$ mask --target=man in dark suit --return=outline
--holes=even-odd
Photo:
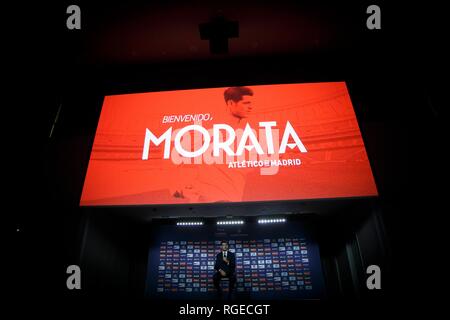
[[[221,278],[229,278],[229,294],[230,296],[236,282],[235,268],[236,264],[235,254],[229,251],[228,250],[228,243],[225,241],[221,241],[221,252],[217,254],[214,269],[216,272],[213,277],[214,285],[220,295],[222,292],[220,285]]]

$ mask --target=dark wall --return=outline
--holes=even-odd
[[[394,283],[392,276],[394,270],[390,240],[386,235],[385,226],[377,204],[373,204],[351,208],[327,219],[322,219],[321,240],[321,250],[324,259],[323,263],[327,281],[329,298],[333,300],[351,299],[371,301],[386,300],[392,297]],[[366,285],[366,279],[368,278],[367,269],[371,265],[376,265],[380,267],[383,292],[369,291]]]
[[[102,296],[106,295],[125,296],[129,293],[129,282],[130,264],[132,263],[131,252],[129,247],[130,237],[130,228],[126,221],[118,221],[113,217],[104,218],[92,215],[87,217],[82,244],[80,266],[83,271],[83,287],[89,294]]]

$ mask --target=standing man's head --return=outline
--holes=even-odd
[[[221,243],[221,247],[222,251],[227,251],[228,249],[228,245],[227,241],[222,241]]]
[[[231,87],[226,89],[224,93],[224,97],[227,107],[232,114],[240,119],[249,117],[253,108],[253,92],[250,88],[244,87]]]

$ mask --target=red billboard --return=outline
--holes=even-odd
[[[360,131],[345,82],[245,86],[154,92],[105,96],[88,166],[80,202],[81,206],[206,203],[266,201],[377,196],[377,190]]]

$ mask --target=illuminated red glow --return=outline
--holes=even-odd
[[[324,83],[250,86],[254,94],[243,100],[246,106],[235,103],[223,103],[223,93],[226,88],[199,89],[110,96],[105,97],[89,163],[80,204],[85,205],[126,205],[262,201],[377,196],[377,192],[370,166],[347,89],[344,82]],[[232,117],[226,108],[230,105],[241,112],[245,111],[245,118]]]

